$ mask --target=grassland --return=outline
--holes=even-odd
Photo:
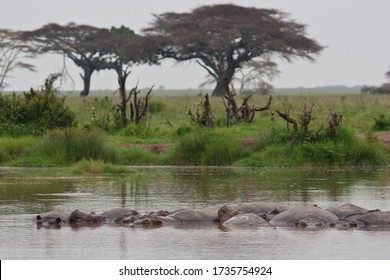
[[[252,123],[235,123],[230,127],[226,128],[225,109],[222,99],[213,97],[210,102],[215,121],[215,127],[211,129],[197,127],[190,123],[187,113],[188,109],[196,110],[196,104],[203,99],[194,91],[190,95],[177,91],[173,94],[155,93],[150,102],[150,113],[146,125],[136,126],[131,123],[128,127],[109,132],[100,131],[94,128],[94,122],[102,118],[120,100],[110,92],[96,94],[83,98],[73,95],[67,96],[66,103],[77,116],[76,127],[68,130],[52,131],[40,137],[24,136],[16,138],[2,136],[0,140],[0,166],[74,166],[79,169],[94,173],[87,170],[115,170],[111,165],[239,165],[243,166],[350,165],[386,165],[389,161],[388,151],[372,137],[375,121],[381,114],[386,116],[390,106],[390,95],[337,94],[311,94],[299,95],[275,94],[270,110],[257,113]],[[292,143],[292,126],[287,130],[287,123],[274,112],[278,110],[284,112],[286,108],[290,110],[290,117],[297,120],[304,106],[313,107],[312,120],[309,125],[309,134],[318,136],[315,141],[307,141],[303,135],[297,143]],[[330,109],[342,115],[343,120],[337,140],[327,134],[327,122]],[[254,96],[249,103],[262,106],[266,103],[268,96]],[[149,147],[165,144],[162,150],[153,150]],[[363,141],[358,135],[369,135]],[[237,102],[241,102],[241,97],[237,96]],[[105,169],[104,164],[110,165]]]

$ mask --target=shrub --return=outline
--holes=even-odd
[[[111,165],[113,164],[106,163],[100,160],[94,161],[96,160],[89,160],[83,159],[73,166],[73,173],[76,174],[89,174],[96,175],[108,173],[115,174],[122,174],[128,172],[128,169],[122,167]]]
[[[159,101],[151,101],[149,104],[148,109],[150,113],[154,114],[159,113],[165,110],[166,109],[166,105],[163,102]]]
[[[1,125],[0,130],[0,134],[14,136],[30,134],[33,135],[43,135],[48,129],[69,127],[73,124],[75,117],[74,115],[65,104],[65,98],[60,98],[52,86],[57,76],[52,76],[47,79],[42,89],[37,91],[32,88],[29,93],[25,93],[22,95],[17,95],[14,93],[10,95],[0,95],[0,121]]]
[[[390,130],[390,119],[388,119],[384,116],[386,115],[381,114],[379,118],[378,119],[374,118],[375,123],[373,127],[375,129],[373,130],[382,131]]]
[[[351,130],[344,128],[339,128],[337,138],[333,138],[328,132],[320,135],[315,142],[301,141],[293,143],[285,138],[286,134],[280,131],[274,132],[266,137],[263,137],[255,152],[249,157],[238,162],[239,165],[252,166],[291,166],[308,165],[331,166],[337,165],[368,166],[383,165],[387,164],[389,160],[387,151],[378,142],[370,140],[361,140],[357,138]]]
[[[54,130],[45,135],[40,148],[43,155],[52,159],[58,164],[66,164],[76,162],[84,159],[91,160],[101,160],[113,163],[117,162],[117,154],[113,151],[108,149],[104,142],[103,135],[96,130],[87,130],[65,129],[63,130]]]
[[[237,139],[233,139],[222,133],[218,133],[212,130],[205,128],[194,128],[193,130],[180,136],[178,143],[174,148],[172,157],[176,162],[177,164],[192,165],[228,165],[241,158],[244,154],[244,150]]]

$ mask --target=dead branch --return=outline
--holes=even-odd
[[[293,119],[286,114],[281,113],[280,111],[276,110],[276,111],[280,117],[287,121],[287,122],[292,124],[294,129],[294,133],[297,134],[298,134],[299,130],[297,121]]]
[[[328,125],[331,136],[335,138],[337,135],[337,128],[341,125],[342,121],[342,116],[337,113],[336,111],[332,110],[329,111],[328,120]]]
[[[308,126],[312,119],[312,110],[314,106],[314,104],[313,103],[310,109],[311,110],[308,110],[306,104],[302,110],[301,115],[300,113],[299,117],[301,121],[301,124],[304,130],[304,133],[307,134],[308,132]]]

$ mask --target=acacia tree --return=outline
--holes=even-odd
[[[225,93],[224,87],[225,83],[224,78],[231,80],[237,69],[241,67],[242,63],[247,62],[255,58],[260,58],[267,60],[275,54],[289,61],[296,57],[306,58],[314,61],[314,55],[319,54],[323,48],[315,41],[306,36],[306,26],[289,18],[287,14],[275,9],[262,9],[243,7],[230,4],[202,6],[189,13],[178,13],[170,12],[156,15],[154,20],[148,28],[144,29],[145,33],[161,37],[161,48],[159,52],[162,58],[172,58],[179,61],[194,60],[210,74],[216,80],[216,86],[212,95],[222,97]],[[222,75],[218,69],[222,69]]]
[[[107,55],[107,67],[116,71],[118,79],[119,89],[118,89],[121,101],[117,106],[120,110],[122,122],[125,127],[128,123],[127,110],[127,104],[130,102],[130,120],[136,122],[134,123],[139,124],[141,119],[145,116],[148,104],[148,101],[151,97],[151,88],[145,98],[146,99],[139,98],[137,96],[140,91],[135,87],[131,89],[127,94],[126,89],[126,81],[131,72],[130,70],[131,66],[143,63],[155,64],[159,63],[156,56],[156,39],[135,34],[134,31],[122,25],[120,28],[112,27],[111,30],[109,40],[105,40],[101,47]]]
[[[17,68],[26,69],[30,71],[35,71],[35,66],[31,64],[22,61],[23,59],[28,58],[33,58],[34,54],[30,46],[20,38],[19,32],[9,30],[5,29],[0,29],[0,90],[6,86],[5,80],[8,75]]]
[[[45,53],[49,52],[64,55],[73,61],[78,67],[82,68],[83,72],[80,75],[83,81],[83,89],[80,94],[80,96],[88,96],[90,89],[91,77],[94,72],[110,68],[107,61],[107,52],[101,48],[102,43],[106,41],[110,34],[110,30],[86,25],[79,25],[72,23],[62,26],[55,23],[50,23],[36,30],[23,32],[23,36],[26,40],[30,40],[38,52]]]

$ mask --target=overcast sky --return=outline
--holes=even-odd
[[[108,28],[115,26],[125,25],[137,32],[148,25],[153,19],[153,15],[169,11],[188,12],[199,6],[222,3],[232,3],[244,6],[252,6],[260,8],[276,8],[290,14],[291,18],[307,25],[308,36],[316,40],[326,48],[314,63],[302,60],[297,60],[290,64],[282,61],[278,61],[281,74],[273,83],[275,87],[307,87],[331,85],[377,85],[386,82],[385,74],[390,68],[390,0],[246,0],[234,1],[212,0],[141,0],[137,1],[123,0],[102,1],[98,0],[68,0],[64,1],[48,0],[0,0],[1,7],[0,28],[19,30],[32,30],[52,22],[63,24],[71,22]],[[167,88],[197,88],[206,76],[206,72],[195,62],[174,63],[166,60],[161,66],[139,66],[133,68],[129,83],[139,82],[140,87],[157,86],[163,85]],[[36,65],[38,72],[34,73],[22,70],[13,72],[6,82],[10,85],[6,90],[22,90],[40,85],[48,74],[60,71],[62,67],[62,57],[58,55],[46,55],[31,61]],[[102,71],[93,75],[91,89],[117,89],[115,72]],[[75,85],[70,80],[64,85],[64,89],[81,89],[82,85],[78,70],[69,59],[66,63]]]

